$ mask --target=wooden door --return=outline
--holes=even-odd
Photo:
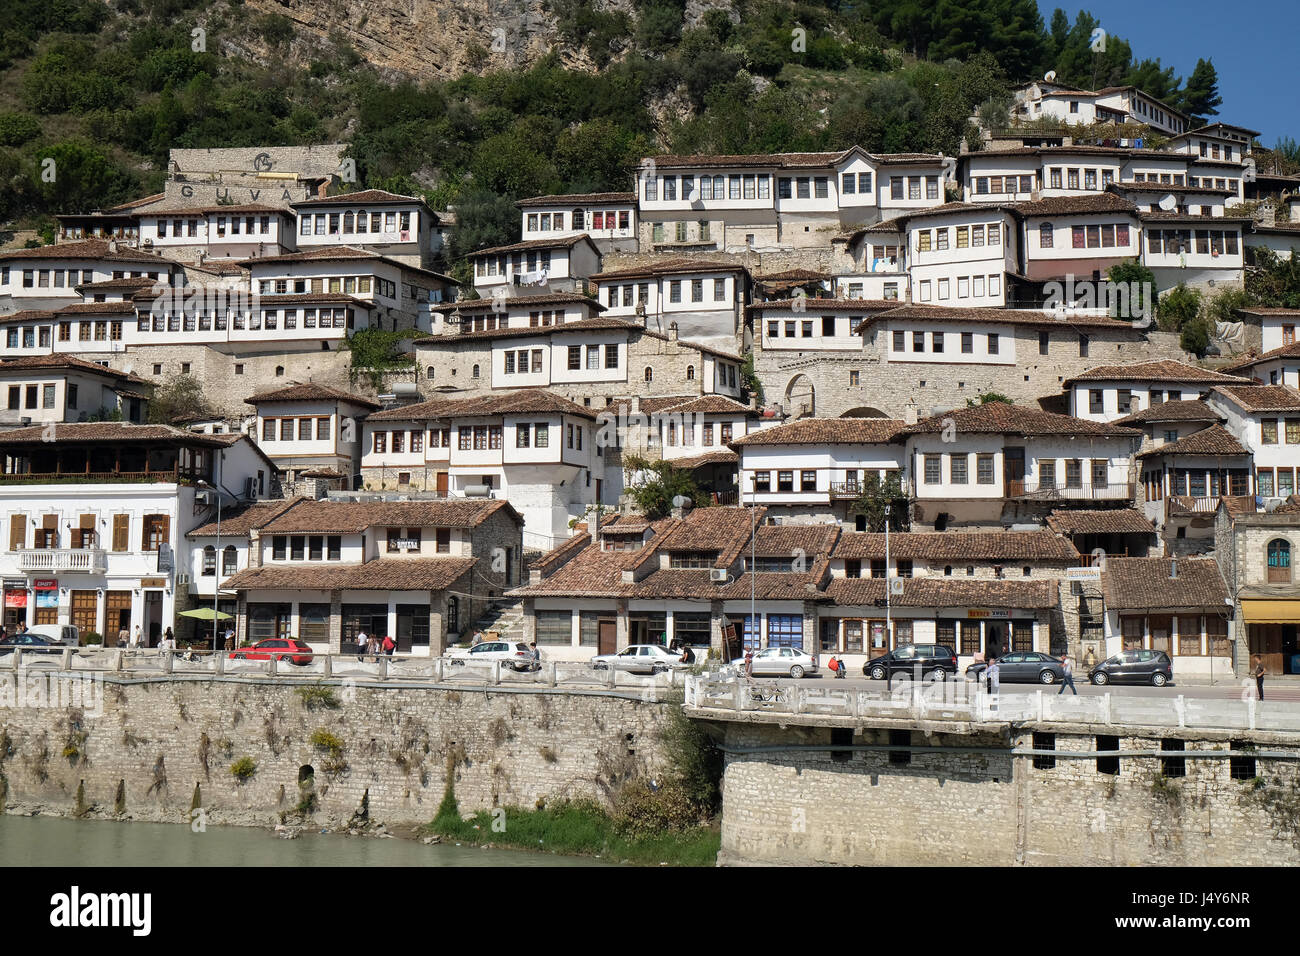
[[[1004,496],[1013,497],[1022,494],[1024,489],[1025,465],[1025,448],[1005,448],[1004,453]]]
[[[439,471],[436,475],[436,493],[440,496],[446,496],[449,490],[448,479],[448,473]]]
[[[602,655],[616,653],[617,635],[616,621],[612,619],[599,619],[598,624],[598,654]]]

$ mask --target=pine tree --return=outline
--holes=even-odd
[[[1193,127],[1203,125],[1207,118],[1218,114],[1217,108],[1223,101],[1217,90],[1217,73],[1211,60],[1199,59],[1185,86],[1180,99],[1179,108],[1190,116]]]

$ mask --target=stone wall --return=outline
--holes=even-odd
[[[1294,761],[1258,759],[1257,773],[1269,786],[1230,778],[1229,760],[1185,760],[1186,777],[1163,777],[1159,758],[1121,758],[1118,775],[1098,772],[1096,758],[1056,758],[1054,768],[1036,768],[1030,757],[1011,757],[1009,750],[1033,747],[1031,728],[954,733],[910,731],[912,745],[954,748],[944,752],[911,752],[909,764],[891,763],[889,752],[877,751],[803,751],[727,755],[725,774],[721,863],[900,865],[1187,866],[1300,864],[1300,835],[1285,830],[1289,801],[1300,801],[1299,769]],[[727,723],[726,745],[832,744],[830,728]],[[1055,735],[1056,750],[1093,752],[1099,748],[1091,728]],[[1156,734],[1100,728],[1120,735],[1118,750],[1160,750],[1161,738]],[[1183,731],[1186,749],[1228,750],[1229,742],[1203,731],[1198,739]],[[890,743],[888,728],[859,728],[850,738],[854,745]],[[1259,749],[1297,751],[1295,742],[1254,734]],[[1264,797],[1282,782],[1291,796],[1269,808]]]
[[[0,792],[0,804],[38,805],[55,813],[75,813],[79,786],[94,816],[188,823],[192,805],[203,806],[208,823],[272,824],[300,803],[299,779],[310,766],[318,808],[309,819],[320,826],[345,824],[365,798],[372,822],[421,824],[432,819],[443,796],[448,765],[454,764],[455,792],[462,812],[504,805],[532,807],[539,801],[573,797],[605,798],[611,786],[637,770],[651,771],[660,761],[659,734],[668,705],[597,693],[466,691],[408,688],[331,687],[340,706],[311,708],[296,688],[266,680],[162,680],[106,684],[102,717],[75,710],[0,707]],[[312,733],[321,729],[339,738],[343,748],[334,756],[311,742]],[[231,764],[246,756],[257,765],[256,774],[241,784],[231,772]]]

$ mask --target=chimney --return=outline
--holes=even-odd
[[[1170,573],[1170,580],[1177,579],[1178,575],[1177,564],[1177,560],[1171,560]]]
[[[633,415],[639,414],[641,409],[640,396],[635,394],[631,397],[630,414]]]
[[[674,321],[669,324],[668,329],[668,340],[675,343],[678,339],[678,324]]]
[[[913,425],[917,423],[918,419],[918,406],[916,402],[911,400],[904,406],[904,420],[906,425]]]

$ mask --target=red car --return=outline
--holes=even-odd
[[[280,661],[288,661],[296,665],[305,665],[312,662],[313,654],[310,647],[305,642],[295,639],[266,639],[249,647],[230,652],[230,659],[267,660],[274,658]]]

